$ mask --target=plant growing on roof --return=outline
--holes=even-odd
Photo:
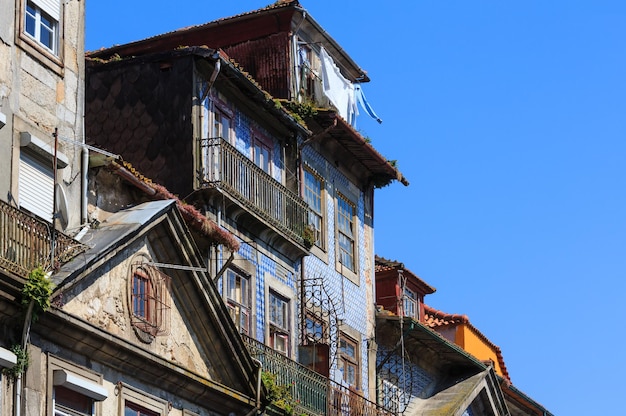
[[[15,354],[17,358],[16,363],[13,367],[9,368],[4,368],[1,373],[14,379],[25,372],[29,364],[29,355],[27,349],[22,349],[19,344],[15,344],[10,348],[11,352]]]

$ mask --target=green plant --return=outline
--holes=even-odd
[[[304,229],[302,235],[305,247],[309,249],[312,247],[316,240],[315,235],[315,228],[311,225],[307,225]]]
[[[294,413],[295,403],[291,394],[292,385],[281,385],[277,384],[275,375],[267,371],[262,371],[261,378],[266,388],[267,394],[267,399],[274,405],[284,410],[286,415],[293,415]]]
[[[41,266],[39,266],[31,271],[28,276],[28,278],[22,290],[22,296],[21,303],[24,308],[28,308],[31,302],[33,302],[32,318],[32,322],[36,322],[38,319],[40,314],[46,311],[50,305],[50,297],[52,293],[53,284],[46,274]]]
[[[20,345],[16,344],[9,349],[16,355],[17,359],[16,365],[10,368],[4,368],[1,372],[5,375],[15,378],[19,375],[25,372],[29,364],[29,355],[27,349],[22,349]]]

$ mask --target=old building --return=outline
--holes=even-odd
[[[175,175],[165,174],[176,165],[159,164],[163,175],[186,181],[186,186],[167,186],[238,236],[243,246],[228,264],[232,279],[222,283],[222,295],[232,306],[243,333],[329,377],[340,389],[375,400],[374,287],[374,241],[373,218],[374,189],[396,181],[409,183],[354,127],[356,104],[362,97],[361,84],[369,80],[366,74],[297,1],[283,1],[258,10],[90,53],[95,65],[88,75],[88,135],[102,146],[121,154],[152,177],[159,173],[145,169],[147,164],[163,159],[155,153],[171,151],[164,132],[151,131],[141,146],[148,152],[131,154],[115,150],[119,143],[107,143],[108,135],[90,129],[93,124],[119,126],[119,115],[124,113],[123,95],[130,94],[127,84],[118,88],[119,95],[99,95],[102,61],[111,61],[104,66],[113,68],[117,59],[151,60],[158,53],[170,53],[181,45],[204,45],[221,50],[260,86],[272,100],[275,106],[305,123],[306,131],[295,125],[287,138],[265,126],[276,115],[247,108],[234,90],[225,88],[225,71],[219,71],[213,81],[180,102],[188,109],[189,103],[205,109],[186,119],[185,143],[191,147],[175,155],[203,154],[202,143],[233,142],[237,157],[254,162],[254,178],[235,170],[224,171],[218,182],[212,177],[197,178],[197,172],[202,170],[201,159],[196,156],[195,168]],[[281,190],[269,198],[272,207],[263,207],[264,197],[257,198],[257,181],[270,175],[263,189],[274,188]],[[276,229],[275,219],[294,220],[293,233]],[[105,101],[116,108],[109,121],[102,112]],[[218,265],[228,262],[229,254],[217,253],[213,256]],[[285,201],[283,187],[295,194],[294,203]],[[237,182],[236,190],[221,185],[219,181]],[[145,113],[133,115],[145,118],[152,108],[147,105]],[[149,92],[162,93],[156,83]],[[222,68],[233,65],[232,61],[225,61]],[[128,137],[132,132],[118,132]],[[203,77],[211,78],[212,70]]]
[[[446,314],[424,304],[424,296],[434,293],[434,289],[409,270],[401,262],[376,257],[377,319],[377,341],[379,345],[377,360],[377,386],[379,399],[386,407],[407,415],[430,415],[440,414],[464,416],[477,415],[512,415],[519,416],[550,415],[549,411],[513,386],[500,349],[475,327],[469,321],[466,315]]]
[[[84,2],[49,0],[1,0],[0,5],[0,187],[0,367],[0,415],[105,415],[124,414],[161,415],[253,415],[265,405],[259,365],[247,352],[214,283],[197,244],[220,245],[235,251],[239,243],[229,233],[181,202],[164,188],[144,179],[114,155],[83,144],[84,86]],[[89,164],[93,167],[91,181],[87,176]],[[121,181],[135,186],[120,186]]]

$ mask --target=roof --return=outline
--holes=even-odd
[[[223,244],[233,252],[238,251],[240,244],[236,237],[226,230],[221,227],[201,213],[197,209],[191,205],[183,203],[178,197],[170,192],[164,187],[154,183],[135,170],[130,163],[121,161],[111,160],[107,166],[107,168],[118,175],[129,183],[140,189],[150,198],[154,200],[170,200],[174,202],[185,220],[188,226],[199,232],[204,236],[220,244]]]
[[[410,416],[414,415],[427,416],[439,416],[462,415],[475,401],[482,401],[483,408],[495,408],[499,410],[498,415],[503,415],[507,414],[505,401],[502,392],[498,387],[497,379],[492,369],[488,368],[483,371],[451,386],[439,392],[427,399],[416,401],[416,405],[410,411],[405,413]]]
[[[467,315],[453,314],[448,314],[424,304],[424,324],[434,330],[448,326],[465,325],[473,332],[484,342],[495,351],[499,366],[505,379],[510,382],[510,377],[504,361],[502,353],[499,347],[493,343],[481,332],[477,328],[471,324]]]
[[[436,289],[425,282],[417,275],[407,269],[403,263],[393,260],[386,259],[377,255],[375,257],[375,272],[377,276],[386,273],[390,272],[397,273],[400,269],[415,282],[420,288],[423,294],[430,294],[435,293]]]
[[[255,20],[260,21],[266,18],[283,13],[288,13],[289,23],[288,31],[291,31],[291,22],[295,19],[299,28],[306,27],[318,33],[312,41],[318,43],[323,43],[329,53],[340,61],[342,68],[347,71],[347,78],[353,81],[366,82],[371,81],[365,71],[359,67],[343,49],[300,4],[299,0],[279,0],[265,7],[231,16],[222,18],[198,25],[189,26],[122,45],[117,45],[86,53],[87,57],[103,57],[107,58],[115,54],[123,56],[135,56],[160,50],[177,48],[182,45],[192,45],[185,41],[189,36],[200,33],[217,35],[220,39],[204,38],[198,45],[207,45],[211,47],[225,47],[235,43],[245,41],[245,36],[250,37],[248,33],[242,30],[228,31],[224,30],[226,26],[242,23],[246,23],[246,29],[250,31],[251,22]],[[260,24],[264,31],[275,30],[267,24]],[[282,20],[276,17],[271,20],[277,21]],[[257,32],[254,36],[260,36]]]
[[[325,136],[317,139],[323,146],[328,145],[329,140],[333,140],[340,146],[342,150],[346,151],[364,167],[373,174],[375,187],[382,187],[388,185],[391,181],[396,180],[406,186],[410,185],[408,181],[396,167],[394,161],[388,160],[379,153],[371,144],[369,140],[365,138],[357,131],[344,119],[333,110],[318,109],[317,114],[310,119],[306,120],[308,125],[314,133],[314,137],[321,132]]]

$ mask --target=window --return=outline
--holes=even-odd
[[[56,386],[54,389],[54,416],[68,416],[87,415],[91,416],[94,415],[94,402],[91,398],[69,389],[62,386]]]
[[[417,294],[409,289],[404,287],[403,293],[404,291],[403,298],[403,315],[409,317],[417,319],[419,318],[418,305],[418,301]]]
[[[358,384],[359,366],[357,342],[341,333],[339,341],[339,346],[338,350],[339,356],[338,364],[340,369],[343,370],[343,378],[345,382],[352,386],[357,386]]]
[[[47,221],[52,223],[53,211],[54,179],[52,165],[46,161],[45,163],[35,156],[30,154],[25,151],[21,151],[20,154],[18,196],[21,209],[25,209]]]
[[[304,173],[304,199],[309,206],[309,226],[313,227],[314,233],[315,245],[323,249],[325,245],[325,240],[323,232],[323,200],[322,196],[323,186],[323,179],[309,170],[305,168]]]
[[[224,288],[226,295],[228,308],[232,319],[239,330],[246,335],[250,335],[250,286],[249,279],[231,270],[227,270]]]
[[[355,206],[340,194],[338,194],[337,201],[337,219],[338,241],[338,249],[339,263],[351,271],[356,272],[355,261],[355,222],[354,224]]]
[[[289,301],[273,292],[269,292],[269,311],[270,333],[270,339],[271,347],[277,351],[289,356]]]
[[[84,369],[76,367],[55,358],[51,356],[50,363],[52,369],[50,379],[52,416],[93,416],[96,412],[96,403],[104,400],[108,397],[108,393],[101,383],[101,377]],[[71,366],[72,370],[67,369]]]
[[[47,0],[41,2],[39,5],[31,1],[26,2],[24,17],[24,32],[38,43],[43,46],[49,51],[56,55],[58,54],[59,25],[58,20],[60,16],[60,0]]]
[[[136,404],[126,401],[124,408],[124,416],[159,416],[160,414],[154,411],[152,411]]]
[[[216,107],[213,114],[212,138],[221,138],[229,142],[231,138],[231,117],[224,111]]]
[[[131,275],[130,284],[131,321],[136,333],[143,342],[151,342],[155,336],[166,334],[169,330],[169,321],[170,301],[169,292],[170,278],[155,267],[144,264],[135,264]]]
[[[400,410],[400,398],[401,394],[400,390],[398,386],[387,380],[382,380],[381,397],[382,404],[385,409],[394,414],[397,414]]]
[[[307,341],[315,343],[321,343],[325,341],[325,325],[324,321],[319,318],[311,313],[307,313],[305,323],[305,332]]]
[[[263,140],[255,137],[253,145],[253,156],[255,164],[268,174],[271,174],[271,150],[269,145]]]
[[[120,401],[120,408],[124,409],[123,416],[166,416],[169,412],[169,405],[167,401],[158,397],[154,396],[142,391],[138,390],[133,387],[122,382],[118,382],[116,387],[117,395]]]

